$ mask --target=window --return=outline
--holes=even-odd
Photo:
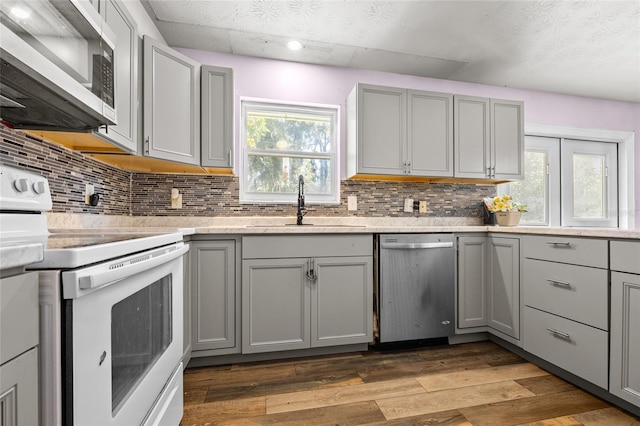
[[[617,145],[613,143],[545,137],[527,136],[525,140],[525,180],[504,185],[499,191],[509,193],[516,199],[527,205],[529,211],[523,215],[521,223],[525,225],[618,227]]]
[[[339,180],[337,168],[338,136],[337,125],[338,107],[321,107],[249,101],[242,101],[242,161],[240,187],[240,202],[295,203],[298,189],[298,177],[302,176],[305,183],[305,195],[307,203],[339,203]]]

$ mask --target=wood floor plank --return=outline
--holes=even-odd
[[[486,384],[543,376],[550,374],[531,363],[522,363],[481,369],[453,372],[417,377],[416,379],[428,392]]]
[[[537,395],[541,395],[551,393],[565,392],[565,391],[578,389],[577,387],[556,376],[549,374],[550,375],[520,379],[515,381]]]
[[[489,426],[510,425],[534,422],[603,408],[609,406],[605,402],[579,389],[564,392],[533,396],[534,397],[459,409],[461,413],[475,426]]]
[[[371,423],[370,426],[429,426],[433,425],[444,426],[474,426],[457,410],[450,410],[446,411],[410,417],[400,418],[402,419],[388,420]]]
[[[459,409],[461,413],[475,425],[475,424],[461,409],[465,407],[474,406],[535,396],[535,395],[512,380],[503,382],[495,383],[424,393],[398,398],[375,399],[387,419],[396,419],[448,410]]]
[[[216,424],[222,421],[227,421],[239,418],[264,415],[266,412],[266,404],[265,397],[260,397],[256,398],[246,398],[227,401],[208,403],[196,405],[185,406],[181,426],[209,425]]]
[[[640,426],[640,418],[634,417],[615,408],[610,407],[597,410],[589,411],[572,415],[572,417],[581,422],[586,426],[608,426],[612,425],[621,426]]]
[[[238,370],[232,369],[220,369],[213,367],[207,372],[207,367],[199,368],[200,371],[198,375],[191,375],[185,384],[185,389],[191,389],[206,388],[223,384],[226,385],[249,385],[257,383],[264,383],[272,381],[281,381],[286,378],[293,378],[296,376],[294,364],[288,364],[286,365],[275,365],[270,368],[250,369],[242,369]]]
[[[401,379],[382,382],[369,383],[341,388],[332,388],[267,396],[267,414],[295,411],[352,403],[375,400],[381,398],[403,397],[426,392],[414,379]]]
[[[490,366],[479,359],[475,357],[455,357],[450,359],[426,360],[408,363],[400,363],[392,365],[386,365],[374,368],[366,368],[359,371],[359,374],[365,382],[369,383],[395,379],[401,377],[412,377],[433,374],[482,368],[489,368]]]
[[[338,424],[342,426],[373,424],[384,420],[384,416],[373,401],[366,401],[357,403],[290,412],[243,418],[238,418],[227,421],[223,421],[216,423],[219,425],[281,425],[285,426],[290,425],[303,425],[308,426]]]
[[[526,426],[586,426],[584,424],[578,421],[574,418],[570,416],[557,417],[559,418],[547,419],[543,420],[526,424]],[[524,424],[516,426],[525,426]],[[611,424],[607,426],[612,426]]]
[[[204,402],[220,401],[238,398],[243,398],[285,393],[294,392],[305,390],[352,386],[365,383],[355,372],[345,376],[330,376],[311,380],[303,376],[289,377],[285,377],[278,380],[274,379],[266,382],[255,382],[251,384],[236,386],[238,385],[227,385],[223,383],[218,385],[209,387]]]

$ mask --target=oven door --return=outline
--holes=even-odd
[[[182,254],[188,250],[188,246],[178,242],[177,248],[157,257],[142,254],[121,262],[112,263],[107,271],[97,272],[88,267],[89,275],[81,270],[73,273],[76,283],[89,287],[93,282],[97,287],[77,298],[64,300],[63,322],[65,327],[64,350],[66,354],[64,374],[67,385],[64,391],[64,424],[93,425],[140,425],[150,413],[157,412],[156,401],[162,401],[161,395],[167,394],[167,385],[176,383],[175,372],[181,361],[182,351],[183,311],[182,291],[183,267]],[[166,406],[167,424],[178,424],[182,416],[182,393]],[[63,288],[67,291],[69,277],[63,273]],[[131,267],[132,276],[122,273]],[[82,277],[99,276],[95,281]],[[113,273],[114,281],[110,281],[108,273]],[[164,256],[173,257],[169,261]],[[72,386],[67,386],[71,378]]]

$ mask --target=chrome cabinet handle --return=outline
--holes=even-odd
[[[569,242],[556,242],[550,241],[546,243],[546,244],[554,246],[562,246],[567,247],[571,246],[571,243]]]
[[[307,266],[306,279],[312,283],[316,283],[317,279],[317,275],[314,268],[314,260],[312,259],[308,259],[307,262]]]
[[[570,335],[567,333],[562,332],[555,329],[549,328],[547,328],[547,331],[551,332],[554,336],[570,341],[571,339]]]
[[[571,289],[571,284],[568,282],[551,279],[547,279],[547,282],[554,286],[559,287],[570,289]]]

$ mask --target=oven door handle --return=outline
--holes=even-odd
[[[144,253],[124,259],[121,262],[112,264],[109,269],[102,271],[91,271],[91,268],[87,270],[81,276],[77,277],[79,288],[85,290],[98,288],[148,270],[161,265],[179,257],[186,253],[189,249],[189,245],[184,244]]]

